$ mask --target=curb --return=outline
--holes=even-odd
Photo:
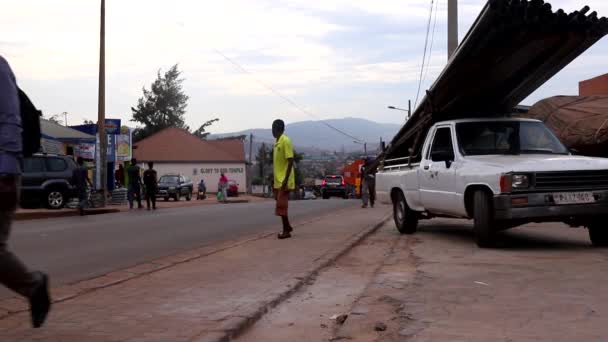
[[[46,212],[29,212],[21,213],[17,212],[14,218],[16,221],[31,220],[45,219],[52,218],[59,218],[68,217],[79,216],[79,213],[77,209],[74,210],[67,211],[69,210],[56,212],[56,211],[49,210]],[[90,209],[85,211],[85,216],[105,214],[115,213],[119,213],[121,209],[109,209]]]
[[[387,215],[377,224],[367,228],[351,237],[347,243],[342,248],[335,251],[330,251],[318,259],[318,264],[313,266],[303,275],[296,277],[296,282],[287,285],[288,290],[273,294],[269,299],[257,307],[250,310],[245,310],[245,314],[227,318],[221,325],[220,329],[202,334],[192,340],[199,342],[229,342],[239,337],[271,310],[277,306],[314,280],[321,270],[325,269],[360,243],[366,238],[374,233],[390,220],[391,215]]]

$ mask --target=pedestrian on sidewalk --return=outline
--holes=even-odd
[[[221,176],[219,182],[219,190],[221,193],[221,200],[223,203],[227,203],[227,194],[228,184],[228,180],[224,173],[222,172],[221,171]]]
[[[360,178],[361,176],[361,186],[362,208],[367,208],[369,202],[372,209],[375,204],[376,193],[375,182],[375,173],[370,168],[369,161],[370,160],[366,159],[361,169]]]
[[[284,134],[285,128],[285,123],[281,120],[275,120],[272,125],[272,130],[273,136],[277,139],[274,145],[273,154],[274,194],[276,202],[276,207],[275,214],[282,218],[283,231],[277,235],[279,239],[285,239],[290,238],[293,228],[290,224],[288,217],[288,200],[290,191],[295,190],[295,178],[293,170],[294,154],[292,143],[290,139]]]
[[[9,251],[7,246],[12,222],[18,204],[22,155],[22,133],[21,110],[29,110],[24,106],[20,106],[20,99],[15,77],[7,61],[0,55],[0,283],[28,299],[30,306],[32,323],[35,328],[42,327],[51,308],[50,294],[48,288],[48,276],[41,272],[30,272],[22,262],[13,253]]]
[[[92,183],[88,176],[88,171],[84,164],[84,160],[82,157],[78,157],[77,160],[78,167],[73,171],[72,180],[73,183],[76,188],[79,202],[78,207],[81,216],[84,216],[85,212],[84,210],[86,206],[87,198],[87,186],[93,187]]]
[[[157,182],[158,184],[157,176],[157,172],[153,168],[153,162],[148,162],[148,170],[144,171],[143,178],[145,189],[146,198],[147,206],[147,210],[151,210],[150,205],[152,201],[152,209],[156,211],[156,204]]]
[[[128,198],[130,209],[133,209],[133,202],[136,196],[138,204],[138,209],[142,209],[141,189],[142,179],[141,181],[140,169],[137,163],[136,157],[131,159],[131,165],[127,169],[128,176],[129,180],[128,194]]]

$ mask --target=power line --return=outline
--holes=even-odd
[[[432,56],[433,47],[434,43],[434,38],[437,20],[438,9],[439,5],[439,1],[435,1],[435,14],[432,33],[431,37],[431,41],[428,60],[426,65],[426,69],[424,73],[423,81],[422,82],[424,83],[428,74],[428,72]]]
[[[236,67],[243,72],[249,75],[258,83],[268,90],[288,103],[300,111],[309,116],[316,119],[319,122],[333,130],[347,137],[355,140],[361,142],[362,140],[347,133],[326,122],[307,110],[301,107],[292,100],[258,79],[250,72],[243,67],[235,61],[230,58],[215,48],[214,51]]]
[[[421,68],[420,73],[418,89],[414,107],[416,108],[418,101],[421,87],[422,83],[424,69],[426,60],[426,56],[429,38],[429,37],[431,22],[433,16],[434,0],[431,0],[431,3],[429,17],[427,25],[427,29],[424,48],[423,55],[423,59]]]

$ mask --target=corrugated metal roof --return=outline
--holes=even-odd
[[[95,136],[87,134],[71,128],[60,125],[45,119],[40,118],[40,122],[41,130],[42,135],[48,137],[59,140],[88,140],[95,141]]]
[[[408,148],[412,148],[414,156],[419,153],[424,136],[431,125],[440,120],[462,117],[501,115],[509,112],[524,99],[595,43],[608,33],[608,18],[599,18],[596,12],[589,13],[589,7],[567,14],[562,10],[552,11],[551,5],[540,0],[492,0],[487,3],[447,65],[414,112],[412,116],[392,140],[385,154],[390,158],[407,155]]]

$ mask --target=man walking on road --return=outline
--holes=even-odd
[[[133,204],[134,198],[136,195],[138,204],[138,209],[142,209],[141,190],[141,182],[142,184],[140,173],[140,169],[135,158],[131,159],[131,165],[127,169],[128,176],[129,178],[128,197],[130,209],[133,209]]]
[[[79,203],[78,207],[80,212],[80,215],[83,216],[87,198],[87,185],[92,186],[92,184],[88,176],[86,167],[84,165],[84,160],[82,157],[78,157],[77,160],[78,167],[74,170],[72,175],[73,183],[76,187],[78,194]]]
[[[279,239],[286,239],[291,237],[292,228],[289,222],[288,215],[288,202],[289,192],[295,189],[295,178],[293,170],[293,162],[294,154],[291,140],[284,134],[285,126],[283,120],[275,120],[272,125],[272,132],[276,140],[273,151],[274,183],[274,192],[276,203],[276,215],[282,218],[283,231],[278,236]]]
[[[21,168],[22,142],[21,114],[17,87],[15,78],[9,65],[5,59],[0,56],[0,283],[28,299],[30,304],[32,323],[35,328],[42,326],[45,321],[51,306],[50,297],[48,289],[48,276],[41,272],[29,272],[26,267],[8,248],[7,244],[10,233],[11,225],[18,202]]]
[[[156,210],[156,205],[157,179],[157,172],[153,168],[153,162],[148,162],[148,170],[144,171],[143,177],[145,189],[146,198],[147,206],[147,210],[150,210],[150,202],[152,202],[152,206],[153,210]]]
[[[361,169],[361,196],[363,204],[362,203],[362,208],[367,208],[368,204],[368,200],[372,208],[374,207],[376,195],[375,184],[375,174],[369,170],[369,161],[366,159],[364,164]]]

